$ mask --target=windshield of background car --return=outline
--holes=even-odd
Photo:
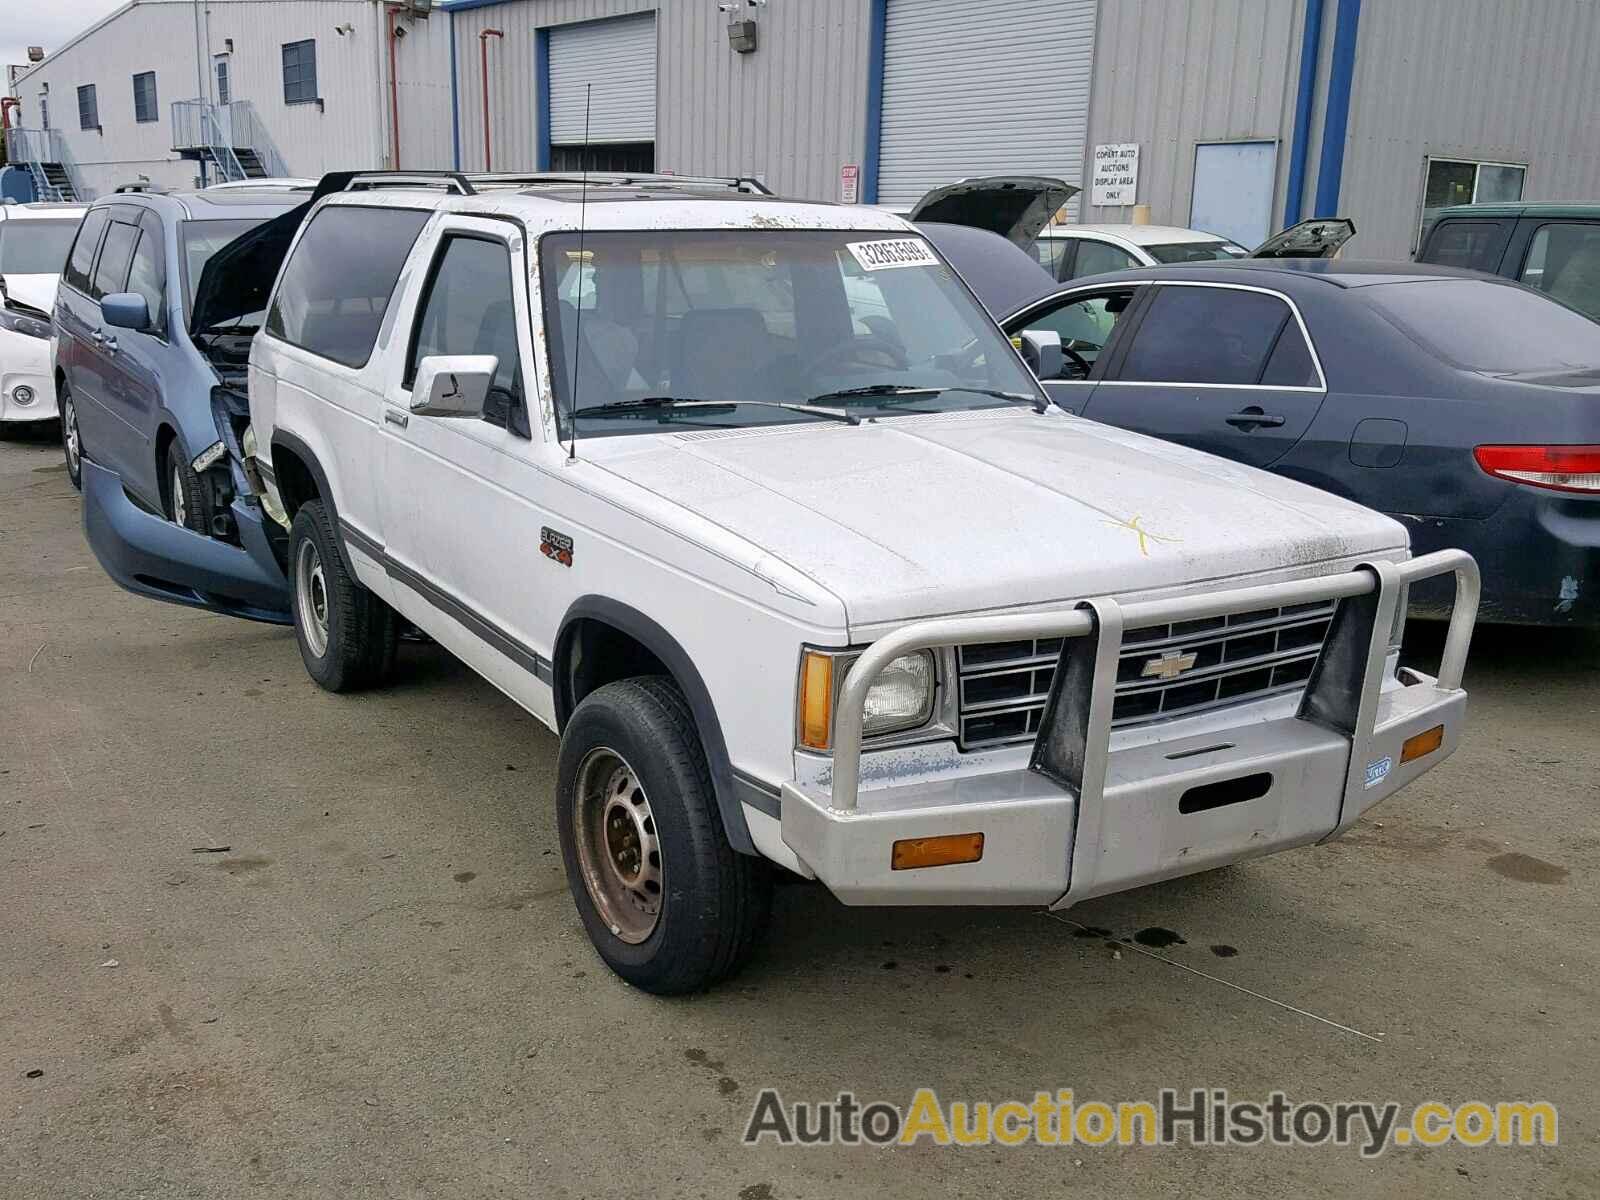
[[[1145,245],[1144,250],[1159,264],[1171,264],[1233,260],[1247,257],[1248,251],[1244,248],[1228,241],[1202,241],[1189,243],[1176,243]]]
[[[954,388],[982,388],[1038,397],[1038,387],[1002,333],[956,275],[919,236],[868,231],[742,231],[589,232],[580,256],[578,234],[548,234],[541,242],[542,284],[559,421],[564,433],[573,407],[592,411],[579,419],[579,436],[648,432],[667,427],[726,428],[821,419],[810,415],[749,404],[602,415],[594,408],[658,397],[711,401],[753,401],[847,407],[863,416],[989,407],[1015,402]],[[842,389],[924,387],[915,395],[828,397]]]
[[[78,225],[79,219],[10,219],[0,223],[0,274],[61,274]]]
[[[184,273],[185,307],[192,305],[195,287],[207,262],[214,254],[232,241],[270,218],[264,217],[255,219],[211,220],[190,220],[182,222],[180,229]],[[252,331],[260,326],[265,311],[243,314],[228,323],[230,327]]]
[[[1379,285],[1365,289],[1374,307],[1404,332],[1445,360],[1468,370],[1502,374],[1552,372],[1600,368],[1600,325],[1579,313],[1534,292],[1515,286],[1473,279],[1440,279]]]

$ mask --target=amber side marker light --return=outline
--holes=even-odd
[[[984,836],[981,832],[924,838],[903,839],[893,842],[891,864],[893,871],[976,862],[982,859]]]
[[[1438,725],[1406,739],[1402,746],[1400,760],[1402,764],[1410,762],[1425,756],[1441,748],[1444,736],[1444,725]]]

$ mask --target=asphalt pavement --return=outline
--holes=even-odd
[[[135,598],[112,585],[89,553],[56,442],[43,434],[0,442],[0,1197],[625,1197],[1314,1196],[1590,1197],[1600,1193],[1595,1067],[1600,1051],[1600,641],[1567,633],[1486,628],[1473,647],[1469,733],[1455,757],[1371,813],[1341,841],[1092,902],[1056,918],[1030,910],[848,910],[815,885],[780,887],[771,937],[746,972],[713,994],[665,1001],[625,987],[591,953],[566,890],[552,807],[556,738],[434,645],[404,645],[399,680],[386,690],[341,698],[306,678],[291,633]],[[1399,1101],[1548,1100],[1560,1107],[1560,1146],[1393,1148],[1371,1161],[1351,1147],[793,1147],[740,1144],[759,1091],[775,1086],[788,1102],[854,1095],[904,1105],[925,1085],[945,1099],[1007,1100],[1070,1087],[1080,1101],[1153,1099],[1160,1089],[1225,1088],[1233,1098]],[[1419,627],[1407,641],[1420,662],[1438,654],[1438,629]]]

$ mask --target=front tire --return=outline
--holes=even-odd
[[[193,469],[178,440],[174,438],[167,446],[162,466],[165,483],[164,487],[168,519],[178,525],[208,536],[212,533],[212,518],[214,510],[209,488]]]
[[[734,852],[723,829],[707,762],[687,704],[677,687],[664,677],[641,677],[608,684],[583,699],[563,731],[558,767],[558,828],[570,889],[589,937],[605,963],[626,982],[654,994],[669,995],[703,990],[735,973],[750,956],[771,912],[772,872],[766,861]]]
[[[64,383],[59,389],[59,409],[63,451],[69,479],[75,489],[82,491],[81,474],[82,444],[75,400]]]
[[[322,688],[337,693],[379,685],[392,674],[399,624],[391,607],[354,579],[346,569],[331,520],[320,500],[309,500],[300,507],[291,526],[289,552],[291,601],[296,639],[307,671]]]

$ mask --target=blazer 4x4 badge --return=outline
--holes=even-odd
[[[555,531],[548,527],[542,527],[540,551],[543,555],[569,568],[573,565],[573,539],[569,536]]]

